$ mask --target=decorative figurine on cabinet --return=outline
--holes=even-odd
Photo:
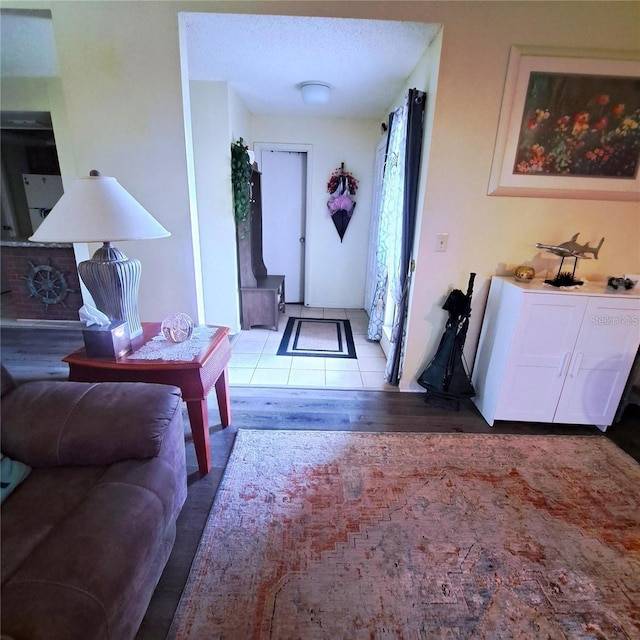
[[[536,243],[536,248],[541,248],[561,257],[561,261],[556,278],[544,280],[546,283],[556,287],[581,285],[584,283],[575,279],[575,273],[578,259],[592,259],[586,254],[591,253],[595,259],[598,259],[598,255],[605,238],[602,237],[597,247],[590,247],[589,242],[583,245],[579,244],[577,240],[579,233],[576,233],[570,240],[557,245],[552,245],[540,243]],[[563,272],[562,269],[565,258],[574,258],[573,270]]]
[[[616,290],[620,289],[629,290],[635,287],[636,282],[629,278],[621,277],[615,277],[613,276],[608,278],[607,285],[608,289]]]

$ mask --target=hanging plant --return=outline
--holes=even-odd
[[[231,171],[233,198],[234,215],[237,223],[242,223],[248,221],[250,214],[250,186],[251,166],[247,147],[242,137],[239,140],[231,144]]]

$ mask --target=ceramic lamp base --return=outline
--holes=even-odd
[[[139,260],[127,258],[120,250],[112,246],[109,242],[105,242],[101,248],[96,251],[90,260],[82,262],[78,266],[79,274],[94,300],[96,307],[105,314],[112,322],[124,320],[128,323],[130,338],[142,334],[142,326],[139,318],[137,302],[141,275],[141,264]]]

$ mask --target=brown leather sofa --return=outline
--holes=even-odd
[[[1,505],[1,630],[3,639],[123,640],[134,637],[172,549],[175,537],[175,522],[186,497],[186,471],[180,389],[164,385],[133,383],[28,382],[15,388],[3,370],[1,447],[3,456],[29,465],[31,471]]]

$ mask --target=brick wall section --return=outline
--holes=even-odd
[[[25,247],[11,247],[3,246],[1,253],[2,264],[6,278],[11,290],[11,302],[16,319],[79,320],[78,311],[83,304],[73,248]],[[47,265],[63,274],[66,281],[68,292],[65,298],[55,304],[44,304],[41,298],[31,294],[27,280],[33,266]],[[43,275],[48,275],[43,271]]]

